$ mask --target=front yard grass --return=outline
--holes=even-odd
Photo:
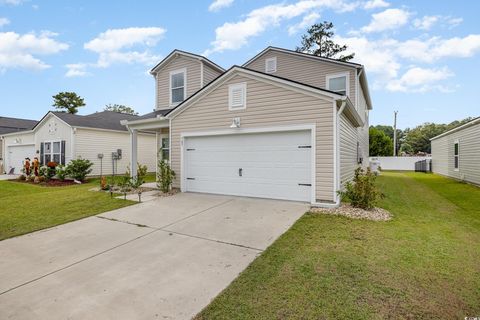
[[[88,183],[63,187],[46,187],[25,183],[6,181],[0,181],[0,240],[51,227],[93,215],[131,205],[136,202],[126,200],[112,199],[108,193],[88,191],[90,189],[99,186],[99,179],[92,179]],[[148,182],[155,181],[155,176],[151,174],[144,179]]]
[[[343,217],[307,213],[257,259],[195,319],[462,319],[467,316],[480,316],[480,188],[454,181],[437,175],[418,173],[385,172],[377,181],[386,195],[380,206],[393,213],[393,220],[386,222],[376,222],[350,219]]]

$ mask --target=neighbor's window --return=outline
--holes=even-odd
[[[246,107],[246,83],[240,83],[236,84],[231,84],[229,87],[229,109],[232,110],[245,109]]]
[[[185,99],[185,73],[186,73],[185,69],[181,69],[183,70],[172,71],[170,74],[170,91],[171,89],[170,98],[170,104],[177,104],[181,102]]]
[[[265,72],[268,73],[275,73],[277,69],[277,61],[276,57],[272,57],[265,60]]]
[[[454,146],[454,169],[458,170],[459,168],[459,142],[457,141],[455,141]]]
[[[161,149],[162,147],[161,155],[163,160],[169,160],[169,138],[166,137],[161,139]]]
[[[327,76],[327,89],[343,95],[347,95],[348,87],[347,76],[345,73],[344,75],[332,76]]]

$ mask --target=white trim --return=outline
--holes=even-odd
[[[207,131],[183,132],[180,135],[181,153],[180,157],[181,177],[181,191],[186,192],[186,168],[185,170],[186,163],[184,155],[185,153],[185,139],[189,137],[211,136],[222,135],[250,134],[257,133],[283,132],[290,131],[310,131],[311,139],[311,197],[311,204],[316,203],[316,159],[316,124],[305,124],[303,125],[289,125],[283,126],[263,127],[249,128],[227,129]]]
[[[456,172],[459,172],[460,170],[460,146],[459,139],[455,139],[454,142],[453,157],[454,155],[454,166],[453,170]],[[458,148],[458,153],[459,154],[455,155],[455,147],[456,143],[458,145],[457,150]],[[456,169],[455,166],[455,158],[457,158],[458,167]]]
[[[217,70],[221,72],[225,72],[225,69],[224,69],[211,61],[202,56],[197,55],[175,49],[165,58],[161,61],[154,67],[150,70],[150,74],[155,75],[159,70],[160,69],[172,59],[177,57],[178,56],[182,55],[190,58],[202,61],[212,67],[212,68]]]
[[[276,57],[266,58],[265,61],[265,73],[275,73],[277,70],[277,57],[275,56]],[[268,63],[270,62],[273,61],[274,63],[274,70],[272,71],[268,71]]]
[[[247,108],[247,100],[246,102],[247,96],[247,86],[246,82],[244,82],[240,83],[230,84],[228,88],[228,107],[230,111],[232,111],[243,110]],[[242,100],[243,104],[241,105],[233,105],[233,98],[232,100],[233,95],[233,91],[241,88],[242,92],[242,96],[243,94]]]
[[[346,96],[350,97],[350,84],[349,86],[350,80],[350,72],[339,72],[341,73],[327,74],[326,77],[326,86],[327,90],[334,91],[329,88],[329,80],[335,78],[345,77],[346,81],[345,87],[346,95]],[[357,108],[355,105],[355,109]]]
[[[187,70],[186,68],[183,68],[175,70],[169,72],[169,105],[172,107],[177,105],[183,102],[187,98],[186,93],[187,95]],[[182,101],[173,103],[172,100],[172,76],[183,72],[184,82],[183,90],[184,94],[183,99]],[[178,88],[174,88],[176,89],[180,88],[179,86]]]
[[[50,161],[54,161],[53,159],[53,155],[55,154],[59,154],[60,156],[60,162],[57,163],[60,164],[61,164],[62,146],[62,140],[42,140],[44,141],[40,141],[39,146],[42,142],[44,145],[44,150],[43,157],[44,158],[39,161],[45,165],[47,165],[48,162],[44,161],[45,159],[46,152],[45,151],[45,143],[50,143],[51,147],[51,151],[50,153],[51,157]],[[56,143],[54,142],[59,142],[60,144],[60,153],[54,153],[53,150],[53,143]],[[40,154],[39,155],[40,157]],[[65,160],[66,162],[66,159]]]
[[[454,132],[459,131],[466,128],[476,124],[480,123],[480,117],[478,117],[462,125],[452,129],[448,131],[434,137],[429,140],[431,141],[439,138],[450,134]]]
[[[335,99],[339,99],[345,96],[339,94],[327,92],[320,89],[313,88],[309,86],[271,76],[266,74],[245,69],[238,67],[233,67],[227,72],[218,77],[214,81],[210,83],[208,87],[192,96],[179,107],[166,116],[168,118],[174,118],[179,114],[188,108],[188,106],[219,86],[230,79],[233,73],[242,73],[242,76],[248,76],[257,80],[261,79],[265,82],[278,86],[288,87],[291,90],[298,91],[304,94],[309,94],[318,97],[323,98],[327,97]]]

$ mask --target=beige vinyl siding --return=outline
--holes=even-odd
[[[203,66],[204,75],[203,78],[203,85],[205,86],[216,78],[222,73],[204,63]]]
[[[340,117],[340,173],[340,181],[341,185],[348,181],[352,179],[354,172],[357,167],[357,140],[358,142],[357,133],[358,129],[353,127],[351,123],[343,113]]]
[[[241,128],[253,128],[307,124],[316,124],[316,197],[318,201],[334,201],[333,121],[333,101],[328,98],[322,99],[270,83],[240,75],[236,75],[196,102],[172,119],[171,126],[172,147],[171,154],[172,167],[177,174],[175,186],[179,188],[181,179],[181,132],[205,131],[229,129],[233,117],[241,117]],[[245,82],[247,86],[247,106],[245,110],[228,111],[228,84]]]
[[[362,166],[367,168],[369,165],[369,113],[366,101],[363,92],[359,86],[359,98],[358,111],[364,123],[363,127],[357,128],[358,136],[358,140],[360,143],[360,150],[362,154],[363,161]]]
[[[434,140],[432,140],[432,151],[433,171],[437,173],[457,179],[480,185],[480,123],[478,123]],[[454,168],[454,144],[457,139],[459,142],[459,168],[457,172]]]
[[[170,72],[173,71],[185,68],[186,70],[186,98],[193,94],[201,88],[201,73],[200,62],[199,60],[179,55],[159,70],[155,77],[156,81],[156,105],[157,109],[165,109],[170,108]]]
[[[354,67],[350,67],[328,62],[321,61],[306,57],[270,50],[245,66],[247,68],[263,72],[265,72],[265,60],[269,58],[276,57],[277,61],[277,71],[271,75],[273,75],[289,79],[314,86],[326,89],[326,76],[330,74],[335,74],[345,72],[349,72],[349,87],[350,91],[348,95],[354,104],[356,100],[355,96],[356,82],[355,78],[356,74],[356,70]]]
[[[91,175],[100,175],[100,168],[101,162],[97,155],[102,152],[104,156],[102,163],[102,172],[106,175],[112,174],[112,152],[116,152],[118,149],[122,149],[122,159],[118,161],[116,174],[124,174],[130,161],[130,134],[127,132],[107,131],[101,130],[83,129],[77,128],[75,135],[75,158],[79,157],[90,160],[94,163]],[[155,172],[156,166],[156,148],[155,143],[156,141],[155,134],[148,134],[138,133],[138,162],[143,165],[147,165],[148,172]]]

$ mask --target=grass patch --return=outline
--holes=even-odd
[[[84,184],[61,187],[45,187],[38,185],[7,181],[0,181],[0,240],[51,227],[93,215],[131,205],[136,203],[128,200],[112,199],[108,193],[87,191],[99,185],[100,178],[94,178]],[[147,182],[155,182],[155,175],[151,174],[146,177]]]
[[[435,175],[393,172],[386,172],[377,180],[386,197],[379,205],[393,213],[393,221],[379,222],[353,220],[342,217],[313,214],[306,214],[258,258],[226,289],[206,308],[195,319],[420,319],[454,319],[480,315],[480,189]]]

